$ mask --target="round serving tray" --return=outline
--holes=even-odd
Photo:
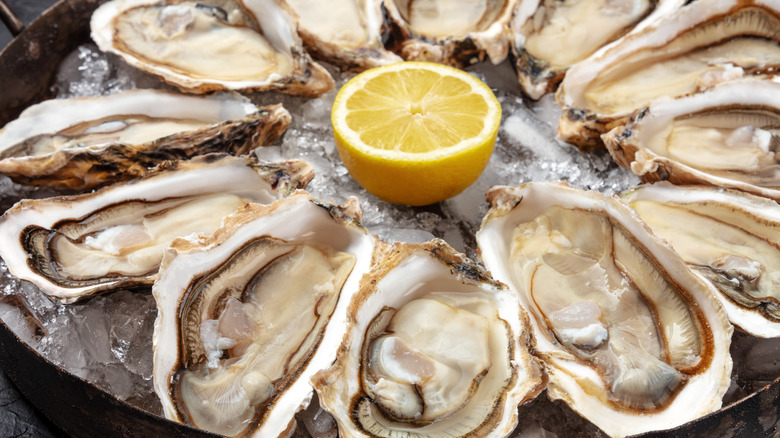
[[[165,436],[170,437],[211,437],[215,435],[172,422],[128,404],[91,383],[68,372],[40,355],[0,320],[0,366],[25,397],[58,427],[71,436],[78,437],[112,436],[135,437]],[[89,16],[104,0],[60,0],[22,31],[0,54],[0,127],[16,118],[22,110],[32,104],[53,97],[52,84],[61,60],[80,45],[89,42]],[[647,434],[642,436],[736,437],[780,436],[780,377],[772,383],[716,412],[672,430]],[[10,200],[4,200],[2,209],[8,208]]]

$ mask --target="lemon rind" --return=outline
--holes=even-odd
[[[446,65],[423,62],[400,62],[368,70],[354,77],[343,86],[337,95],[332,108],[332,122],[334,130],[344,141],[348,147],[363,155],[371,157],[377,160],[385,160],[415,162],[424,162],[439,161],[485,144],[493,140],[499,128],[501,116],[501,106],[490,88],[480,80],[467,72]],[[347,126],[345,118],[335,116],[346,111],[346,103],[353,94],[362,88],[369,81],[378,76],[388,72],[405,70],[419,65],[424,68],[444,75],[457,77],[470,85],[473,93],[482,96],[489,108],[483,119],[487,122],[477,135],[464,140],[455,145],[427,152],[408,152],[392,150],[384,150],[371,147],[361,140],[358,133]]]

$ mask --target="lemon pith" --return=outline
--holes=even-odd
[[[476,180],[489,161],[495,142],[501,115],[500,105],[488,86],[466,72],[438,64],[418,62],[404,62],[367,70],[348,81],[338,93],[333,106],[331,116],[337,148],[342,161],[354,179],[371,193],[389,202],[411,205],[426,205],[452,197]]]

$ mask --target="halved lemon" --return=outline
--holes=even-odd
[[[467,72],[439,64],[422,62],[402,62],[367,70],[348,81],[337,94],[330,114],[338,153],[351,176],[369,192],[388,202],[412,205],[426,205],[445,200],[459,193],[475,181],[487,165],[493,150],[501,117],[500,104],[488,86]]]

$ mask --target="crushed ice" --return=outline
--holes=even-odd
[[[525,102],[516,93],[515,74],[507,61],[498,66],[478,65],[470,71],[492,87],[502,105],[503,119],[493,156],[480,178],[462,193],[447,201],[429,207],[411,207],[388,204],[371,195],[353,181],[338,157],[330,126],[330,110],[335,92],[310,100],[269,93],[251,96],[257,104],[283,103],[293,116],[293,122],[278,144],[259,148],[259,157],[271,161],[295,158],[305,159],[313,165],[317,175],[308,188],[315,197],[341,204],[353,195],[360,200],[364,210],[363,223],[370,231],[389,241],[423,242],[437,236],[474,259],[476,255],[474,235],[487,208],[484,191],[494,185],[513,185],[533,181],[565,181],[575,187],[613,194],[638,184],[637,177],[614,164],[607,153],[583,154],[554,137],[560,111],[551,94],[536,102]],[[160,415],[161,409],[152,389],[152,335],[156,310],[152,294],[120,291],[95,298],[84,304],[64,306],[50,301],[34,287],[11,277],[4,263],[0,262],[0,317],[24,340],[52,361],[142,409]],[[78,48],[62,64],[53,89],[59,97],[92,96],[135,88],[166,87],[159,82],[87,44]],[[544,437],[563,436],[574,429],[584,436],[601,436],[600,431],[559,403],[552,403],[542,396],[522,408],[521,422],[513,437]],[[735,350],[735,360],[755,364],[751,369],[736,372],[738,379],[729,395],[733,400],[744,396],[780,374],[780,361],[774,359],[780,343],[742,336]],[[296,436],[335,437],[334,420],[321,410],[316,400],[298,416],[303,425],[296,430]],[[4,194],[2,208],[7,209],[16,198],[49,196],[45,190],[29,190],[0,177],[0,187]],[[352,77],[328,66],[340,85]],[[22,304],[7,298],[24,296]],[[38,328],[30,322],[37,319],[44,325]]]

